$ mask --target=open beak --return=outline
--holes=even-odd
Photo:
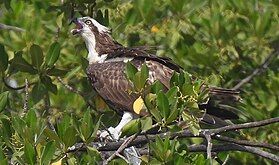
[[[74,35],[80,34],[83,28],[83,26],[79,21],[77,18],[73,18],[70,23],[70,24],[73,23],[77,26],[75,28],[71,30],[71,33]]]

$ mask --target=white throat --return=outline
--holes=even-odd
[[[97,63],[101,63],[104,62],[107,56],[106,54],[102,55],[99,55],[96,50],[96,40],[94,35],[92,34],[82,34],[82,36],[86,44],[87,50],[88,50],[88,54],[87,58],[89,62],[89,64]]]

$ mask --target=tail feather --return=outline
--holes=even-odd
[[[209,91],[209,100],[207,103],[201,104],[199,106],[200,109],[202,109],[206,110],[206,113],[210,115],[212,115],[221,119],[237,119],[239,118],[237,114],[238,109],[237,109],[234,107],[236,103],[240,101],[240,99],[239,92],[234,90],[221,88],[212,87],[208,89]]]
[[[201,123],[203,123],[209,125],[214,125],[216,127],[223,127],[231,124],[227,122],[226,121],[215,116],[210,115],[208,114],[204,114],[202,118],[201,119]]]

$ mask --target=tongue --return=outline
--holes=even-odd
[[[81,31],[78,29],[72,29],[71,31],[72,35],[75,35],[79,33]]]

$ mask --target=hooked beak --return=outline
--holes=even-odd
[[[70,24],[73,23],[77,26],[75,28],[71,30],[71,33],[74,35],[80,34],[83,28],[83,26],[79,21],[77,18],[73,18],[70,23]]]

